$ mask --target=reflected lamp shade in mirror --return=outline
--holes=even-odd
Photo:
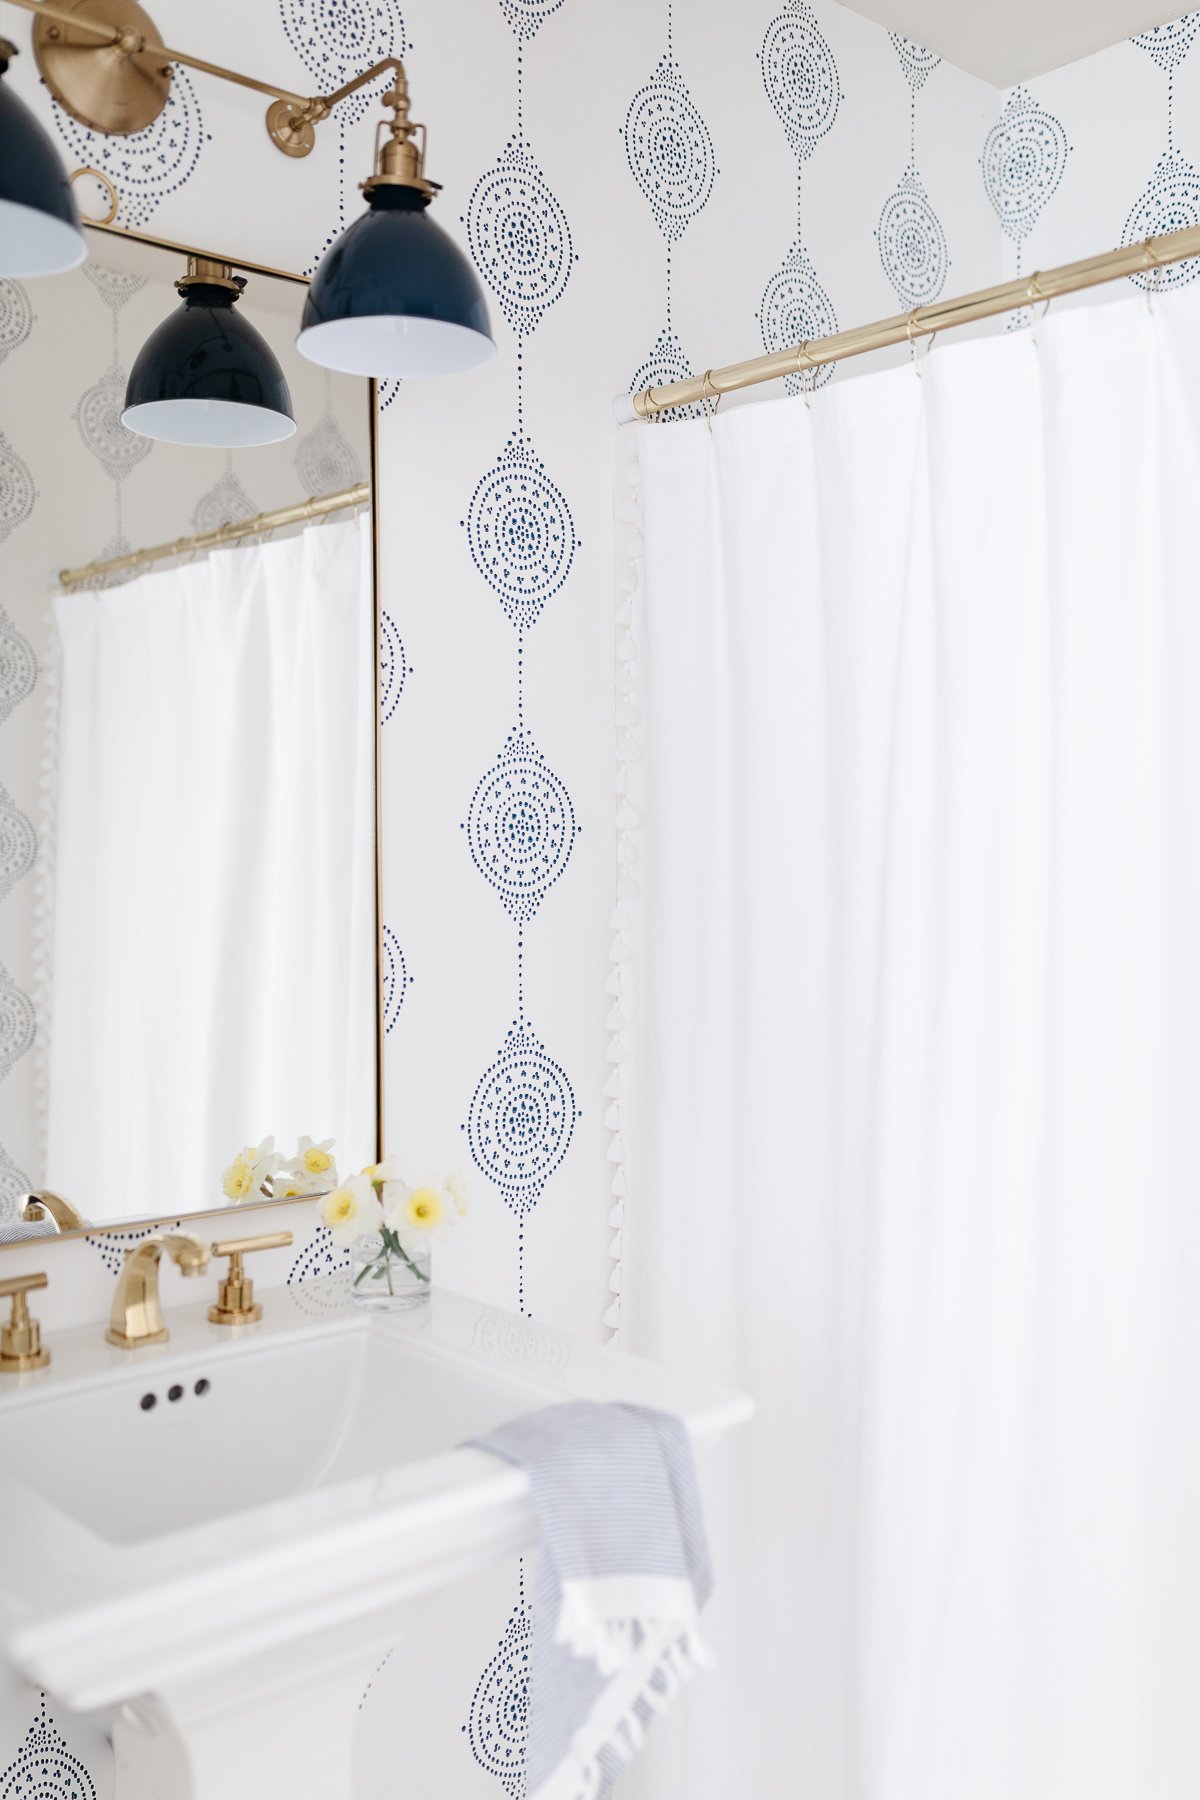
[[[277,443],[296,432],[291,396],[280,363],[258,330],[235,310],[246,282],[224,265],[192,256],[187,276],[176,283],[183,303],[149,335],[138,354],[128,380],[122,423],[133,432],[166,443],[198,447],[239,448]]]
[[[0,37],[0,277],[28,278],[65,272],[84,262],[87,252],[74,196],[64,165],[48,135],[34,115],[3,78],[16,49],[10,42]]]
[[[368,209],[340,236],[321,262],[309,290],[296,347],[310,360],[339,372],[375,378],[441,376],[471,369],[495,353],[484,293],[469,259],[427,212],[429,195],[410,185],[367,185]]]

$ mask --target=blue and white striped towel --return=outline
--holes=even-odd
[[[568,1402],[513,1421],[474,1443],[527,1471],[540,1528],[526,1758],[526,1800],[599,1800],[637,1751],[648,1721],[670,1703],[681,1681],[709,1661],[697,1632],[698,1616],[712,1589],[711,1569],[690,1442],[678,1418],[632,1405]]]

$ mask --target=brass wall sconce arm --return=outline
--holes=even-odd
[[[70,0],[61,6],[40,0],[9,0],[34,15],[33,48],[39,72],[55,99],[80,123],[104,134],[129,135],[144,129],[160,114],[169,97],[173,63],[270,97],[266,118],[267,133],[280,151],[295,158],[309,155],[315,144],[315,129],[345,98],[384,75],[394,74],[400,141],[407,143],[411,132],[424,128],[407,124],[407,83],[402,62],[394,57],[384,58],[327,95],[304,96],[281,84],[260,79],[164,44],[153,21],[135,0]],[[417,174],[424,155],[413,146]]]

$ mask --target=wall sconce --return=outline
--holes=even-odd
[[[438,188],[424,176],[425,129],[409,122],[407,83],[401,70],[394,89],[383,96],[383,104],[394,109],[392,121],[381,121],[377,131],[374,173],[361,185],[369,207],[331,246],[317,269],[306,299],[297,347],[310,361],[354,375],[409,377],[452,374],[487,361],[495,352],[483,290],[467,257],[426,212]]]
[[[134,433],[164,442],[192,446],[238,448],[277,443],[297,430],[285,375],[272,350],[252,324],[234,310],[246,284],[228,265],[192,255],[186,275],[175,283],[183,303],[151,333],[139,352],[128,380],[122,423]]]
[[[17,48],[7,40],[0,37],[0,276],[23,278],[66,272],[84,262],[87,252],[74,195],[61,160],[48,135],[29,108],[2,79]]]
[[[165,107],[176,62],[271,97],[265,121],[270,140],[288,157],[305,157],[315,145],[315,128],[344,99],[382,74],[394,75],[383,103],[394,110],[371,175],[363,185],[369,209],[339,237],[317,268],[306,303],[297,347],[313,362],[363,376],[434,376],[471,368],[495,353],[483,289],[467,257],[425,211],[438,189],[424,174],[425,127],[409,121],[407,74],[398,58],[385,58],[332,93],[309,98],[163,45],[152,22],[135,0],[8,0],[35,15],[33,43],[38,69],[49,91],[72,116],[93,130],[122,136],[144,129]],[[86,253],[75,205],[61,160],[27,106],[0,86],[0,275],[52,273],[78,265]],[[128,402],[125,422],[141,430],[131,416],[150,401]],[[157,343],[165,326],[148,341],[143,356]],[[222,308],[228,327],[234,295]],[[255,402],[259,414],[280,409]],[[267,354],[266,344],[241,322]],[[229,441],[187,437],[185,442]]]

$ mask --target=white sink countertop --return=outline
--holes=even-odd
[[[700,1442],[751,1416],[750,1400],[435,1288],[425,1304],[408,1313],[369,1313],[348,1300],[344,1277],[266,1293],[264,1321],[233,1330],[208,1323],[205,1303],[169,1309],[170,1342],[130,1352],[106,1345],[100,1323],[54,1336],[50,1368],[0,1381],[0,1652],[30,1679],[81,1711],[227,1664],[232,1640],[241,1654],[256,1654],[398,1604],[536,1542],[536,1527],[524,1473],[462,1443],[513,1416],[570,1398],[638,1402],[674,1412]]]

